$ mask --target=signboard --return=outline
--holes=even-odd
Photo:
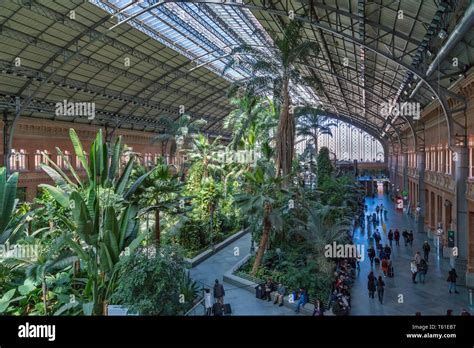
[[[449,230],[448,233],[448,248],[454,248],[455,246],[455,231],[451,230]]]

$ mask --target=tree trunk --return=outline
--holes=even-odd
[[[47,315],[47,288],[45,276],[43,274],[42,281],[42,288],[43,300],[45,315]]]
[[[285,76],[283,83],[281,95],[283,99],[282,109],[281,109],[277,134],[276,165],[277,175],[287,175],[291,173],[292,165],[292,161],[294,153],[295,129],[294,113],[290,113],[290,104],[291,102],[289,92],[289,78]]]
[[[203,160],[203,177],[206,178],[208,177],[208,160],[206,155]]]
[[[158,207],[155,211],[155,243],[157,247],[160,245],[161,234],[160,225],[160,210]]]
[[[315,158],[317,158],[318,154],[318,136],[317,131],[316,129],[316,134],[314,135],[315,151]]]
[[[265,218],[264,216],[263,229],[262,236],[260,241],[259,246],[255,259],[251,272],[251,275],[254,276],[258,270],[261,264],[266,247],[268,243],[270,234],[271,224],[268,214],[266,214]]]

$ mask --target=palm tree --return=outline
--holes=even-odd
[[[203,167],[203,178],[207,178],[210,171],[214,172],[220,170],[221,168],[218,164],[218,152],[223,150],[223,146],[219,145],[220,137],[216,137],[211,143],[208,138],[202,134],[198,134],[197,137],[193,138],[193,147],[188,153],[192,162],[200,162]]]
[[[228,115],[224,121],[224,128],[233,130],[233,138],[229,146],[235,151],[239,145],[244,140],[244,144],[248,138],[258,133],[264,138],[268,138],[268,129],[277,125],[272,119],[274,111],[270,100],[262,98],[253,94],[246,90],[240,95],[232,98],[230,102],[236,108]]]
[[[262,234],[260,239],[259,246],[251,272],[251,275],[254,276],[261,264],[263,256],[268,244],[272,227],[281,225],[281,212],[277,209],[278,203],[278,193],[286,193],[281,188],[281,178],[275,176],[274,169],[273,172],[267,171],[261,166],[257,166],[253,172],[244,172],[244,182],[243,193],[237,194],[234,198],[235,203],[241,210],[243,214],[248,216],[262,219]]]
[[[160,215],[162,211],[166,211],[176,209],[179,204],[181,197],[179,197],[180,192],[183,185],[171,171],[170,167],[160,158],[156,166],[151,170],[151,174],[146,178],[140,188],[134,193],[133,200],[136,200],[139,205],[147,207],[141,212],[148,215],[149,211],[154,211],[155,219],[155,240],[156,246],[160,246],[161,236]],[[142,174],[141,171],[138,175]]]
[[[309,106],[306,106],[295,109],[295,115],[297,119],[297,130],[296,128],[297,135],[310,139],[314,145],[315,154],[313,155],[317,156],[318,150],[318,139],[319,135],[328,135],[332,136],[331,126],[336,128],[337,124],[333,122],[328,122],[328,118],[324,115],[320,109]]]
[[[152,139],[152,143],[160,142],[162,150],[162,156],[166,155],[165,154],[165,150],[169,141],[173,140],[173,139],[184,144],[192,135],[197,133],[207,122],[203,119],[199,119],[193,120],[191,116],[187,114],[183,114],[176,120],[166,117],[161,117],[159,121],[163,126],[164,132],[159,134]],[[171,155],[175,155],[172,152]]]
[[[251,68],[251,77],[239,82],[250,94],[262,95],[271,94],[276,107],[280,114],[276,137],[276,163],[277,175],[287,176],[291,172],[294,153],[295,133],[295,123],[294,116],[291,111],[292,98],[289,91],[297,86],[319,87],[320,83],[318,79],[302,75],[302,70],[297,66],[298,62],[306,60],[311,55],[317,55],[319,50],[318,43],[302,40],[303,26],[297,21],[291,21],[285,28],[283,36],[275,38],[273,47],[262,49],[245,45],[234,48],[231,53],[232,57],[224,68],[223,73],[237,65],[241,65],[243,60],[245,64]]]
[[[324,250],[325,246],[334,242],[342,242],[347,240],[348,236],[347,231],[350,231],[350,222],[349,218],[342,218],[336,221],[332,221],[331,214],[333,207],[318,205],[311,202],[308,204],[302,204],[302,209],[306,216],[306,219],[295,219],[297,228],[293,232],[294,234],[298,234],[304,237],[309,245],[311,245],[317,256],[324,256]]]

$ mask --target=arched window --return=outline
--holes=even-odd
[[[328,134],[319,134],[317,137],[317,143],[318,151],[323,146],[328,147],[329,151],[335,154],[337,160],[351,161],[356,160],[363,162],[383,162],[385,158],[385,154],[384,149],[380,141],[366,132],[346,122],[333,119],[327,119],[329,123],[336,124],[330,128],[332,135]],[[313,145],[314,140],[308,137],[306,138],[298,137],[296,141],[296,150],[297,154],[302,154],[307,144],[311,143]]]
[[[11,150],[10,163],[10,169],[13,171],[26,171],[27,169],[27,154],[25,150],[23,149],[17,150],[13,149]]]

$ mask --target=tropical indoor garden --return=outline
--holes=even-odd
[[[319,134],[331,134],[332,123],[324,116],[324,111],[309,105],[292,105],[290,89],[297,83],[318,85],[319,81],[303,78],[293,62],[319,50],[317,46],[301,39],[301,26],[289,25],[284,39],[275,39],[274,56],[265,58],[263,52],[244,45],[234,49],[234,54],[246,52],[256,77],[232,86],[228,93],[233,110],[224,121],[224,128],[233,133],[231,141],[207,136],[200,131],[207,121],[184,114],[176,122],[164,117],[165,130],[152,140],[163,148],[172,142],[175,156],[186,156],[179,169],[166,163],[163,156],[152,163],[145,163],[118,136],[113,143],[107,141],[100,129],[87,154],[74,128],[69,129],[70,141],[82,168],[78,170],[60,148],[55,148],[66,167],[60,167],[47,156],[41,168],[52,180],[53,184],[40,184],[41,192],[33,201],[19,203],[16,197],[18,173],[7,173],[5,168],[0,168],[0,244],[15,246],[21,252],[30,251],[36,256],[28,259],[9,252],[0,263],[0,313],[8,315],[105,315],[109,304],[126,306],[131,312],[143,315],[183,315],[201,300],[203,284],[193,281],[188,272],[189,260],[242,230],[250,231],[256,251],[235,273],[240,276],[261,282],[269,277],[295,291],[301,287],[307,288],[310,298],[326,298],[330,294],[336,264],[324,255],[324,246],[333,242],[350,242],[348,233],[360,196],[354,175],[337,173],[326,147],[317,152]],[[300,154],[295,153],[296,138],[307,138],[312,147]],[[235,64],[233,59],[224,70]]]

